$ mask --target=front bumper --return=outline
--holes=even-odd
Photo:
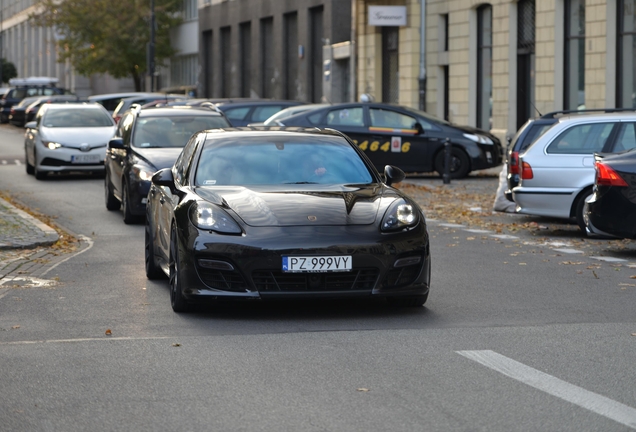
[[[516,213],[567,219],[571,218],[571,210],[573,202],[579,191],[570,189],[546,188],[534,188],[519,186],[512,189],[513,201],[517,204]]]
[[[50,172],[104,172],[105,147],[95,148],[87,152],[81,152],[80,150],[66,147],[62,147],[54,150],[49,149],[43,146],[38,145],[36,153],[37,157],[36,164],[38,170]],[[73,160],[79,156],[86,155],[94,156],[96,162],[76,162]]]
[[[423,295],[429,292],[430,280],[430,252],[425,223],[421,224],[412,231],[387,235],[379,233],[376,226],[253,228],[243,236],[227,236],[206,232],[200,232],[191,226],[183,246],[185,253],[180,253],[184,296],[189,299],[200,298],[240,298],[244,299],[377,296],[381,297]],[[348,272],[320,273],[286,273],[282,271],[282,256],[352,256],[352,270]],[[211,263],[224,269],[211,269],[206,267]]]

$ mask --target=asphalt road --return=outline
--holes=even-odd
[[[539,239],[523,231],[511,236],[464,226],[447,226],[443,220],[429,221],[433,265],[431,293],[426,308],[408,309],[391,308],[381,301],[254,303],[204,307],[192,314],[174,314],[170,307],[167,281],[146,281],[143,268],[143,226],[125,226],[120,212],[107,212],[103,202],[103,180],[96,178],[58,178],[39,182],[24,172],[21,130],[2,124],[0,134],[0,184],[0,189],[55,219],[56,223],[89,240],[82,249],[40,271],[51,286],[26,288],[0,288],[0,430],[15,431],[236,431],[548,431],[619,431],[636,429],[636,312],[636,253],[629,247],[614,257],[623,261],[607,261],[596,249],[567,251],[556,239]]]

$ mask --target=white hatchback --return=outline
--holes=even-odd
[[[633,111],[593,115],[585,114],[577,114],[563,117],[533,143],[520,157],[520,184],[512,190],[517,213],[568,219],[574,219],[584,233],[583,209],[586,199],[591,195],[595,177],[594,160],[594,153],[616,153],[631,149],[636,147],[636,115]]]
[[[78,103],[58,104],[52,103],[43,105],[37,113],[35,120],[26,124],[25,141],[26,173],[35,175],[38,180],[44,179],[49,172],[103,172],[107,143],[114,136],[116,125],[104,107],[97,103],[88,104],[84,103]]]

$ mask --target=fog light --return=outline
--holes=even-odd
[[[229,263],[223,261],[203,259],[199,259],[198,262],[201,267],[209,269],[220,270],[233,271],[234,267]]]
[[[396,260],[393,266],[395,268],[409,266],[417,264],[421,262],[421,256],[412,256],[414,257],[409,257],[403,258]]]

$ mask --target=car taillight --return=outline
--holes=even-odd
[[[512,152],[510,158],[509,169],[509,173],[512,174],[519,174],[519,153],[517,152]]]
[[[533,172],[531,167],[529,163],[525,162],[522,162],[521,167],[521,179],[526,180],[533,179]]]
[[[602,163],[597,161],[595,164],[596,172],[596,184],[604,186],[616,186],[627,187],[628,185],[625,181],[615,170],[608,166]]]

